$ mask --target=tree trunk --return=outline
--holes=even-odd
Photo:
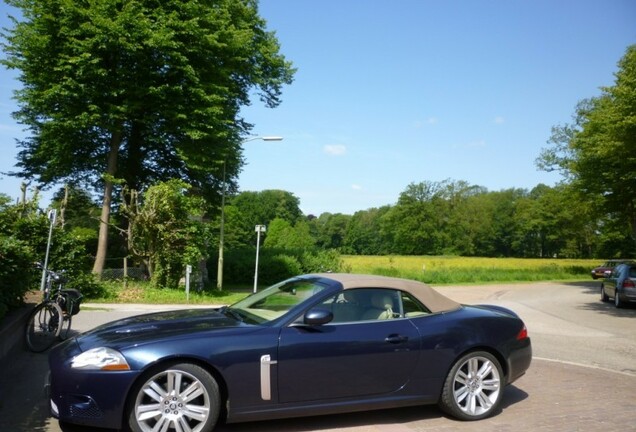
[[[100,222],[98,241],[98,245],[93,268],[93,273],[101,275],[103,271],[107,254],[110,212],[112,199],[113,183],[116,174],[118,154],[122,136],[120,131],[113,133],[111,138],[110,149],[108,156],[107,170],[105,178],[105,184]]]

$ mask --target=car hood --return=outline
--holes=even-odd
[[[224,314],[218,309],[185,309],[147,314],[135,316],[111,322],[100,326],[77,337],[77,342],[83,351],[98,346],[107,346],[120,349],[129,346],[153,342],[168,338],[190,337],[203,332],[227,332],[244,331],[254,328]]]

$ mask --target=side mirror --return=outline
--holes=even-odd
[[[316,308],[310,310],[306,312],[303,319],[303,323],[306,325],[310,325],[314,326],[327,324],[333,320],[333,313],[325,309],[320,308]]]

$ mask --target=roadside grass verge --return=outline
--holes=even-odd
[[[129,281],[125,287],[122,281],[100,282],[108,294],[101,298],[85,300],[88,302],[95,303],[129,303],[162,304],[225,305],[234,303],[246,297],[251,291],[250,287],[236,286],[230,287],[221,291],[214,289],[210,289],[199,292],[191,289],[188,297],[183,286],[178,289],[160,289],[152,287],[149,282]]]

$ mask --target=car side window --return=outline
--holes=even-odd
[[[331,323],[348,323],[375,320],[384,320],[402,317],[399,292],[391,289],[373,288],[358,289],[346,290],[333,297],[329,298],[320,305],[320,307],[332,311],[334,318]]]
[[[405,292],[401,292],[401,299],[403,307],[403,313],[405,317],[414,317],[426,315],[431,313],[429,309],[427,308],[411,295]]]

